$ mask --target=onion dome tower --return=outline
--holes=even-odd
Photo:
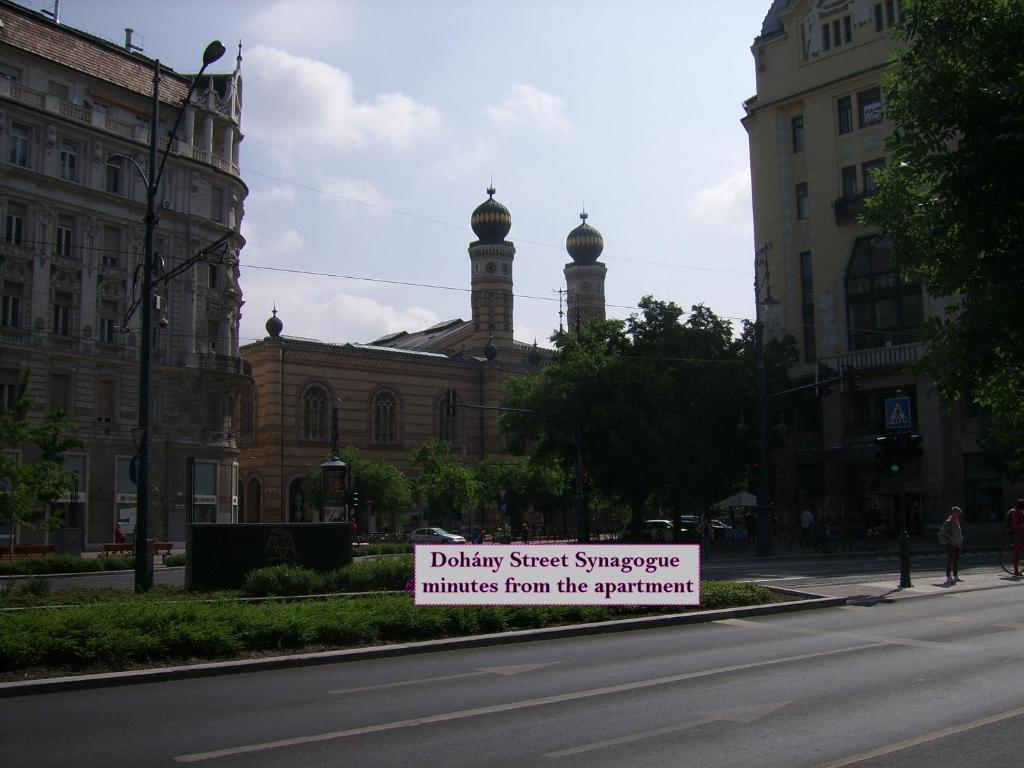
[[[489,343],[497,350],[511,350],[513,346],[513,263],[515,252],[515,246],[505,239],[511,229],[511,216],[507,208],[494,198],[496,189],[492,186],[487,189],[488,198],[474,210],[471,219],[471,226],[478,239],[470,244],[468,249],[471,265],[472,336],[471,347],[476,354],[488,351]]]
[[[283,323],[277,316],[276,304],[272,311],[272,317],[266,322],[265,327],[271,339],[279,339],[283,330]]]
[[[602,234],[586,222],[588,215],[585,210],[580,215],[582,223],[570,232],[566,240],[566,249],[572,260],[563,270],[566,282],[568,319],[569,330],[574,332],[578,326],[584,326],[593,319],[606,319],[604,289],[607,267],[597,260],[603,251],[604,244]]]

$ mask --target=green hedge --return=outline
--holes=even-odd
[[[289,565],[270,566],[249,572],[242,588],[243,594],[250,597],[289,596],[345,592],[388,591],[403,590],[413,574],[413,558],[406,556],[368,560],[361,560],[336,571],[320,573],[299,566]]]
[[[97,666],[118,670],[136,664],[172,663],[188,660],[232,657],[242,653],[293,650],[311,647],[344,647],[419,640],[613,619],[644,614],[675,612],[676,608],[655,609],[588,607],[417,607],[405,594],[367,598],[333,599],[287,603],[208,602],[195,600],[170,602],[139,595],[125,600],[60,609],[33,609],[0,615],[0,673],[37,667],[78,669]],[[705,582],[702,586],[705,607],[758,604],[771,601],[771,592],[760,585]]]
[[[0,576],[9,575],[33,575],[90,572],[133,569],[135,560],[131,557],[105,557],[87,558],[65,555],[50,555],[41,557],[24,557],[0,561]]]

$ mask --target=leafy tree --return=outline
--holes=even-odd
[[[906,43],[884,85],[887,115],[895,121],[895,130],[887,144],[893,163],[876,175],[878,190],[867,202],[866,220],[879,226],[893,242],[896,260],[908,276],[921,278],[932,296],[948,298],[946,315],[927,321],[923,332],[929,348],[923,367],[947,399],[969,398],[992,412],[994,436],[1004,435],[1019,446],[1020,427],[1024,426],[1024,327],[1020,322],[1020,299],[1024,292],[1020,260],[1024,250],[1024,151],[1024,12],[1022,0],[920,0],[906,3],[906,22],[901,32]]]
[[[482,462],[475,469],[481,500],[490,500],[489,506],[496,506],[503,490],[513,532],[522,523],[522,514],[531,504],[544,515],[545,528],[549,520],[559,513],[567,502],[566,495],[566,476],[561,467],[549,460],[532,460],[524,458],[509,461],[493,462]]]
[[[430,517],[444,525],[458,528],[461,523],[462,510],[476,503],[479,491],[477,482],[472,471],[463,466],[450,452],[448,442],[429,441],[414,451],[411,457],[411,463],[419,472],[413,483],[414,493],[427,503]]]
[[[14,400],[5,411],[0,412],[0,521],[11,530],[10,545],[13,554],[15,528],[19,525],[53,528],[59,527],[62,518],[60,514],[47,515],[47,505],[69,491],[74,473],[63,468],[63,453],[84,446],[80,439],[64,436],[75,427],[59,410],[46,415],[42,421],[32,420],[29,415],[34,402],[28,393],[31,374],[26,367],[16,386]]]
[[[737,415],[752,398],[753,366],[743,341],[734,338],[731,324],[701,305],[694,306],[684,322],[681,307],[646,296],[639,304],[640,312],[626,320],[591,324],[578,338],[558,338],[563,357],[534,378],[509,382],[508,403],[530,412],[505,414],[504,423],[520,449],[532,446],[536,456],[552,456],[571,473],[575,454],[574,431],[579,424],[588,476],[596,489],[629,505],[633,523],[638,529],[652,501],[668,504],[676,514],[704,509],[717,498],[732,491],[742,475],[742,443],[734,428]]]

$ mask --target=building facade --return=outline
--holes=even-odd
[[[393,333],[368,343],[333,344],[287,336],[276,308],[267,323],[268,337],[240,349],[251,370],[254,385],[242,395],[239,413],[242,492],[241,520],[248,522],[317,521],[321,513],[302,497],[303,479],[330,454],[332,411],[338,410],[339,446],[356,448],[361,457],[387,462],[408,474],[410,453],[429,440],[445,441],[466,465],[511,458],[498,421],[508,379],[538,372],[553,352],[513,338],[513,271],[515,247],[507,238],[512,222],[508,209],[494,198],[495,189],[488,188],[488,198],[471,214],[471,226],[478,239],[468,245],[471,293],[471,320],[450,320],[421,331]],[[588,225],[591,238],[585,251],[570,238],[566,244],[574,263],[585,257],[600,274],[589,292],[591,316],[604,316],[604,266],[596,263],[594,238],[603,246],[599,232]],[[397,529],[409,521],[390,512],[378,519],[371,500],[364,498],[358,523],[360,530]]]
[[[902,18],[899,0],[774,0],[752,47],[758,92],[744,104],[750,152],[759,313],[770,339],[792,334],[801,353],[792,374],[797,385],[827,380],[828,387],[810,388],[771,403],[785,414],[786,432],[773,451],[773,495],[791,523],[802,508],[813,505],[832,521],[861,525],[873,520],[896,528],[905,503],[912,529],[932,528],[944,519],[951,504],[962,505],[969,523],[995,523],[1019,493],[983,460],[978,444],[978,415],[960,404],[944,402],[928,380],[914,374],[911,366],[925,353],[918,331],[925,318],[942,314],[946,302],[929,296],[920,283],[905,281],[894,268],[890,243],[873,228],[859,223],[858,216],[874,186],[872,172],[886,163],[885,139],[894,128],[885,115],[881,84],[899,40],[891,34]],[[876,439],[893,423],[893,400],[909,397],[911,429],[922,436],[923,459],[906,467],[902,480],[881,476],[876,470]]]
[[[239,386],[248,380],[238,350],[238,326],[242,295],[238,281],[239,227],[246,190],[238,169],[241,109],[241,51],[231,74],[204,76],[183,112],[176,136],[169,136],[193,78],[161,68],[159,125],[151,125],[155,61],[138,53],[129,36],[123,47],[68,27],[40,13],[0,0],[0,296],[0,390],[6,400],[25,366],[31,368],[35,418],[59,408],[75,422],[86,448],[68,455],[67,464],[79,477],[61,503],[67,514],[65,539],[87,549],[112,541],[116,521],[130,534],[134,520],[135,487],[128,476],[139,412],[141,262],[144,248],[149,132],[157,129],[161,152],[170,146],[158,189],[155,252],[160,263],[155,280],[151,454],[153,529],[155,537],[182,541],[188,512],[200,519],[232,520],[236,505],[237,449],[233,419]],[[224,237],[227,244],[191,264],[196,253]],[[24,529],[13,533],[21,542],[45,534]]]

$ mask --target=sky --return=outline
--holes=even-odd
[[[500,3],[459,0],[214,0],[162,3],[133,0],[61,0],[61,22],[121,44],[127,26],[148,55],[181,72],[195,72],[209,40],[223,40],[229,51],[210,71],[229,72],[242,42],[243,92],[241,174],[249,189],[242,232],[247,242],[241,254],[242,343],[266,337],[265,324],[275,304],[286,334],[334,342],[367,342],[398,330],[417,330],[453,318],[470,319],[470,216],[492,183],[513,217],[515,339],[545,346],[560,322],[558,288],[564,288],[565,240],[585,206],[591,224],[604,235],[607,316],[625,319],[646,294],[688,308],[701,303],[735,323],[753,316],[753,245],[748,150],[741,103],[756,91],[751,47],[771,0],[516,0]],[[52,0],[24,0],[26,7],[53,9]]]

